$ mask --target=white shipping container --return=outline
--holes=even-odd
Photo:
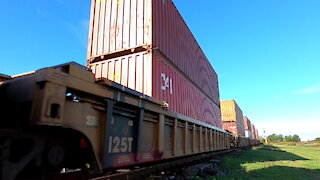
[[[252,132],[248,130],[245,130],[245,137],[252,139]]]

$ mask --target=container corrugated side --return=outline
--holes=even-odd
[[[255,139],[256,139],[255,128],[254,124],[251,123],[251,127],[252,131],[251,130],[252,134],[252,138]]]
[[[235,107],[233,101],[229,101],[225,100],[226,101],[221,101],[220,104],[222,117],[222,121],[236,121],[236,116]]]
[[[247,123],[248,121],[248,130],[252,131],[250,130],[252,130],[251,127],[251,121],[248,119]]]
[[[219,104],[216,104],[201,91],[197,88],[174,68],[171,63],[161,56],[155,54],[151,51],[142,52],[93,63],[91,63],[90,67],[96,78],[98,79],[103,77],[150,96],[162,101],[168,103],[170,110],[215,126],[221,128],[222,126],[220,115],[220,109]]]
[[[233,121],[238,123],[242,125],[240,126],[244,126],[243,117],[242,111],[235,101],[236,100],[225,100],[220,102],[222,118],[222,121],[231,122]]]
[[[237,123],[239,123],[244,129],[243,117],[243,113],[241,109],[238,105],[235,100],[233,100],[235,105],[236,111]]]
[[[227,131],[231,132],[236,135],[238,134],[238,130],[235,122],[222,122],[222,126],[225,131]]]
[[[239,134],[237,135],[240,135],[244,137],[245,137],[245,130],[243,125],[239,123],[237,123],[238,127]]]
[[[147,52],[141,52],[133,54],[110,59],[93,63],[89,66],[94,74],[96,79],[102,78],[103,77],[120,84],[147,95],[152,97],[152,54]]]
[[[171,63],[161,56],[154,54],[153,57],[153,97],[154,97],[160,100],[168,102],[169,106],[169,109],[199,120],[218,127],[222,127],[220,115],[221,114],[219,106],[220,105],[215,103],[189,81],[184,76],[180,74],[178,70],[173,67]]]
[[[145,45],[152,44],[152,39],[151,30],[152,26],[151,7],[151,0],[125,0],[121,1],[113,0],[92,0],[91,7],[91,13],[88,46],[88,53],[87,57],[89,61],[93,58],[104,54],[108,54]]]
[[[179,68],[209,96],[217,103],[219,103],[219,91],[217,91],[218,82],[217,75],[188,27],[175,6],[171,0],[153,0],[152,6],[152,32],[152,45],[158,49]]]
[[[243,116],[245,130],[247,130],[251,131],[251,122],[247,116]]]
[[[224,130],[229,131],[235,134],[236,135],[242,136],[245,137],[245,131],[243,127],[243,125],[242,127],[239,123],[233,122],[223,122],[222,125],[223,123],[223,128]]]
[[[106,0],[92,0],[90,28],[89,33],[87,62],[89,66],[93,62],[108,59],[108,55],[114,57],[116,53],[123,55],[139,49],[139,47],[156,49],[170,60],[176,66],[181,70],[180,74],[182,73],[209,97],[217,104],[221,103],[219,102],[218,80],[217,75],[184,21],[171,0],[126,0],[122,1]]]

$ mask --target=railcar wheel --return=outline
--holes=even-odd
[[[58,166],[62,164],[64,160],[66,152],[64,147],[62,145],[58,144],[55,144],[51,146],[48,150],[46,160],[50,166]]]
[[[59,172],[60,172],[63,167],[66,158],[67,150],[65,146],[62,142],[57,141],[53,141],[53,142],[48,143],[43,153],[43,161],[45,169],[45,171],[54,172],[58,173]]]

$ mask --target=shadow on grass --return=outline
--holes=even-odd
[[[308,179],[313,180],[320,179],[320,170],[313,170],[301,168],[292,167],[277,165],[272,162],[279,161],[288,161],[288,166],[290,162],[294,163],[298,160],[310,160],[291,153],[283,151],[276,147],[268,145],[262,145],[258,147],[254,147],[251,151],[243,151],[234,153],[229,156],[224,157],[220,165],[222,169],[227,170],[227,175],[223,176],[218,176],[213,179],[235,179],[239,180],[246,179],[263,179],[288,180],[295,179],[300,180]],[[246,168],[242,165],[246,163],[251,163],[250,168]]]
[[[250,151],[238,152],[232,154],[233,159],[237,160],[237,164],[249,163],[258,162],[275,161],[288,160],[286,161],[306,160],[310,160],[300,156],[284,151],[283,151],[276,147],[268,145],[262,145],[258,147],[253,147]]]
[[[246,173],[246,175],[241,179],[263,179],[290,180],[319,180],[320,178],[320,170],[312,170],[303,168],[299,168],[283,166],[271,166],[273,167],[264,168]]]

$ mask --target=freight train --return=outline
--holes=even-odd
[[[195,39],[172,2],[168,0],[126,0],[122,1],[104,0],[92,0],[87,63],[86,67],[73,62],[47,68],[16,76],[2,76],[0,83],[0,166],[1,179],[10,179],[31,174],[58,174],[62,168],[77,169],[93,173],[100,173],[105,170],[133,166],[203,153],[250,146],[260,143],[256,138],[246,138],[241,134],[236,134],[222,129],[220,101],[217,75]]]
[[[238,136],[211,125],[168,110],[167,104],[163,102],[103,78],[95,79],[93,74],[84,67],[75,63],[69,63],[63,65],[41,69],[31,73],[22,75],[0,83],[1,136],[1,179],[14,179],[18,174],[43,172],[48,173],[58,173],[63,168],[75,169],[80,168],[90,172],[99,173],[104,169],[134,166],[134,165],[202,153],[258,144],[257,140],[250,139]]]

